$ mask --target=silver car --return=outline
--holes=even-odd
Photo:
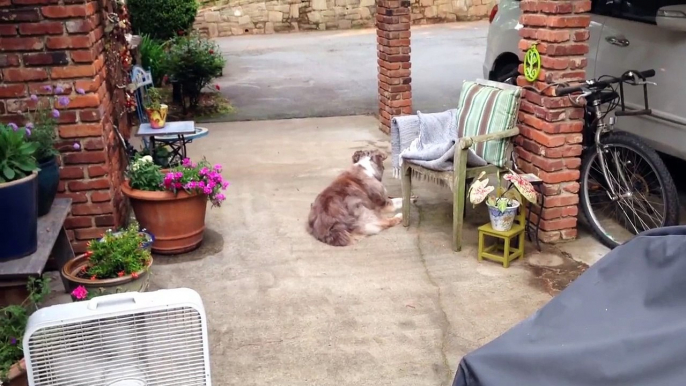
[[[628,70],[639,70],[656,69],[657,75],[649,80],[658,84],[649,88],[649,102],[653,112],[651,116],[623,117],[618,121],[618,128],[639,136],[656,150],[686,160],[686,72],[683,61],[686,57],[686,0],[593,0],[587,73],[588,80],[604,75],[619,76]],[[486,58],[483,68],[484,76],[493,80],[503,77],[518,66],[520,54],[518,50],[520,24],[519,19],[521,13],[518,0],[501,0],[491,13]],[[640,87],[631,87],[626,90],[625,101],[628,108],[643,109],[643,95]]]

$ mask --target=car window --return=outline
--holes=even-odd
[[[618,17],[631,20],[648,23],[655,24],[657,12],[661,7],[673,5],[682,5],[686,4],[686,0],[622,0],[618,12]]]

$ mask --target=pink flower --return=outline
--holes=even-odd
[[[175,178],[175,174],[172,172],[170,172],[166,174],[165,179],[172,180],[176,179]]]
[[[222,187],[223,189],[227,189],[227,187],[231,184],[227,181],[223,181],[222,183]]]
[[[191,166],[192,163],[190,159],[188,158],[184,158],[182,162],[182,164],[184,167],[188,167]]]
[[[215,200],[219,202],[224,201],[226,198],[224,194],[220,193],[215,196]]]
[[[218,164],[214,165],[214,170],[219,173],[223,172],[222,171],[222,165]]]
[[[203,176],[208,174],[209,173],[209,169],[207,167],[203,167],[199,172],[200,175]]]
[[[204,181],[201,181],[197,182],[196,188],[200,189],[204,189],[205,188],[205,184]]]
[[[211,187],[207,186],[203,189],[203,193],[208,195],[212,193],[213,189]]]
[[[177,179],[181,179],[183,177],[183,173],[181,172],[176,172],[175,174],[175,178]]]
[[[88,292],[84,286],[79,286],[71,292],[71,295],[75,297],[78,300],[83,300],[87,298],[88,294]]]
[[[182,188],[182,183],[178,182],[176,182],[175,185],[176,188],[178,189]]]

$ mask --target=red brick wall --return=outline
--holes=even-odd
[[[532,84],[541,92],[526,91],[520,112],[521,134],[517,139],[520,168],[537,175],[544,181],[543,191],[546,198],[542,214],[540,238],[546,242],[571,239],[577,237],[578,196],[582,145],[583,109],[572,105],[567,97],[555,97],[554,88],[547,87],[555,82],[584,80],[587,61],[590,16],[583,14],[590,10],[591,2],[586,0],[550,1],[523,0],[521,4],[522,14],[519,22],[525,27],[520,30],[521,41],[519,47],[524,53],[534,43],[538,43],[537,48],[541,54],[542,70],[538,80]],[[520,76],[518,83],[522,86],[532,85]]]
[[[411,74],[410,51],[411,24],[410,5],[409,0],[378,0],[376,11],[378,71],[379,112],[380,127],[386,134],[390,133],[390,126],[392,117],[412,113]]]
[[[35,94],[40,96],[48,93],[42,88],[46,85],[63,87],[65,96],[71,97],[72,101],[66,108],[61,108],[60,126],[58,130],[61,168],[60,177],[59,196],[73,198],[72,215],[67,220],[66,225],[76,251],[84,251],[87,240],[101,236],[104,230],[121,224],[127,211],[118,188],[121,181],[122,162],[116,141],[112,133],[112,110],[111,95],[106,80],[104,25],[105,15],[99,1],[79,0],[0,0],[0,67],[2,74],[0,89],[0,121],[22,123],[26,120],[20,113],[30,101],[29,96]],[[85,95],[77,95],[76,90],[82,88]]]

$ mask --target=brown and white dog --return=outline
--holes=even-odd
[[[321,193],[317,197],[311,206],[311,210],[308,218],[307,231],[318,240],[333,246],[348,246],[365,236],[377,234],[383,230],[399,224],[402,220],[401,212],[390,218],[383,216],[402,208],[402,198],[388,199],[386,190],[381,181],[384,170],[383,161],[388,157],[383,153],[377,150],[372,151],[357,151],[353,156],[354,165],[342,173]]]

